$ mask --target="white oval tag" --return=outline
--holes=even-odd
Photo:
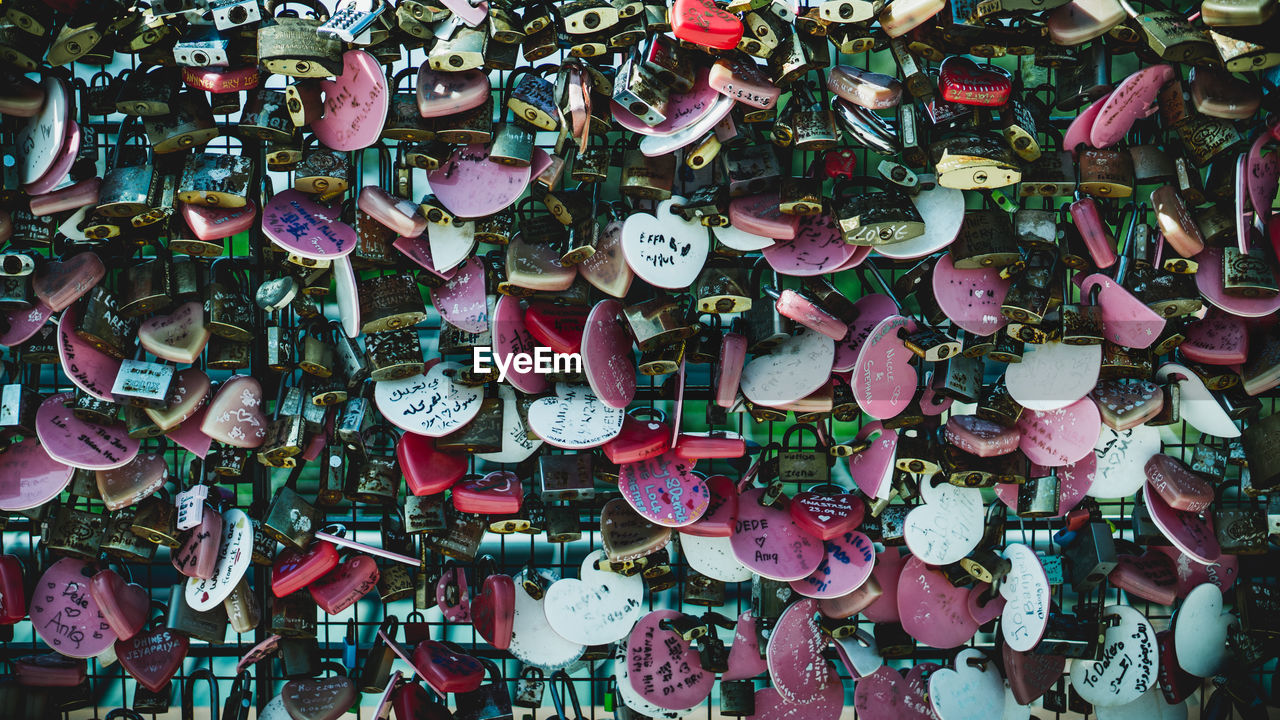
[[[1025,408],[1038,411],[1049,411],[1064,408],[1085,397],[1097,383],[1101,360],[1101,345],[1078,346],[1059,342],[1050,342],[1042,344],[1026,344],[1022,362],[1009,364],[1005,374],[1006,386],[1011,397]]]
[[[530,430],[547,443],[556,447],[571,449],[584,449],[599,446],[617,436],[621,430],[626,411],[605,406],[591,390],[589,386],[558,383],[556,387],[556,396],[539,398],[529,407],[528,418]]]
[[[237,509],[229,509],[223,515],[223,527],[214,574],[210,579],[188,578],[185,596],[187,604],[196,611],[207,611],[222,603],[230,594],[247,571],[252,558],[253,534],[252,524],[246,513]],[[208,538],[204,542],[213,542],[214,538]]]
[[[1077,660],[1072,663],[1071,683],[1081,698],[1098,707],[1116,706],[1130,703],[1155,686],[1158,663],[1157,641],[1154,630],[1142,613],[1131,607],[1113,604],[1104,610],[1103,617],[1115,623],[1106,628],[1102,660]]]
[[[1007,546],[1003,554],[1010,562],[1011,566],[999,591],[1006,601],[1001,617],[1002,633],[1008,647],[1019,652],[1028,652],[1040,642],[1047,626],[1050,597],[1049,582],[1041,561],[1033,550],[1025,545],[1015,543]]]
[[[566,640],[587,645],[602,645],[624,638],[644,612],[641,602],[644,592],[644,582],[640,575],[628,576],[613,572],[597,570],[594,566],[597,561],[605,559],[604,551],[596,550],[587,555],[581,563],[579,579],[566,578],[553,583],[546,591],[543,605],[550,627]]]
[[[904,534],[907,546],[921,560],[931,565],[944,565],[959,561],[975,548],[981,539],[984,531],[984,508],[981,490],[976,488],[963,488],[944,483],[935,485],[926,480],[919,485],[923,503],[910,511],[904,523]]]
[[[1229,627],[1236,622],[1234,616],[1229,613],[1223,614],[1223,592],[1211,583],[1205,582],[1189,592],[1173,618],[1174,647],[1178,665],[1186,672],[1197,677],[1208,677],[1214,675],[1220,668],[1226,656],[1226,645]]]
[[[829,379],[835,355],[835,343],[830,337],[802,328],[796,334],[782,342],[770,354],[753,358],[743,369],[740,385],[743,394],[754,403],[770,406],[796,402],[821,388]]]
[[[672,204],[686,201],[682,198],[674,196],[659,203],[654,214],[640,212],[631,214],[624,222],[621,241],[625,259],[636,275],[654,287],[670,289],[683,289],[691,286],[703,268],[710,248],[708,230],[696,219],[688,221],[670,211]]]
[[[680,533],[680,548],[689,567],[708,577],[728,583],[749,581],[753,575],[752,571],[739,561],[733,551],[731,536],[719,537],[699,536]]]
[[[498,452],[477,454],[478,458],[491,462],[512,464],[521,462],[529,457],[543,444],[542,440],[529,431],[519,413],[518,400],[515,389],[505,384],[498,384],[498,394],[503,403],[503,409],[501,439],[501,448]]]
[[[993,708],[1002,708],[1004,704],[1004,681],[995,663],[979,650],[968,647],[957,654],[954,661],[954,668],[942,668],[933,673],[928,680],[930,704],[940,720],[990,720]]]
[[[512,634],[509,650],[514,657],[523,663],[550,672],[567,667],[578,659],[585,649],[585,645],[568,640],[554,631],[548,621],[544,606],[545,596],[540,600],[534,600],[523,587],[524,570],[515,577],[515,597],[512,626]],[[560,578],[550,571],[539,571],[544,580],[553,584]]]
[[[1131,496],[1143,486],[1146,480],[1145,464],[1152,456],[1160,451],[1160,435],[1157,429],[1144,425],[1140,425],[1128,430],[1118,431],[1103,425],[1094,452],[1096,459],[1096,467],[1093,483],[1087,492],[1089,496],[1097,498],[1119,498]]]
[[[375,402],[380,413],[390,422],[405,431],[432,437],[441,437],[469,423],[479,412],[483,396],[483,388],[466,386],[454,382],[447,374],[461,369],[463,365],[453,362],[440,362],[424,373],[397,380],[375,382]]]

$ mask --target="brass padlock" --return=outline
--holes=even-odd
[[[321,4],[300,0],[290,0],[311,9],[311,17],[301,17],[294,11],[287,10],[277,14],[273,22],[267,22],[257,27],[258,60],[269,72],[303,78],[321,78],[342,75],[342,42],[337,36],[317,32],[327,18],[327,12]],[[283,3],[279,7],[283,8],[290,3]]]
[[[313,505],[299,494],[296,489],[297,480],[304,466],[299,465],[291,473],[285,485],[277,489],[262,523],[263,532],[269,537],[291,548],[301,551],[311,542],[321,517]]]
[[[382,275],[364,279],[359,283],[361,314],[363,321],[361,332],[367,334],[391,331],[414,326],[426,319],[425,305],[413,275],[401,272],[396,274]]]
[[[1002,210],[967,210],[960,231],[951,249],[954,266],[962,269],[991,268],[1005,268],[1020,262],[1021,258],[1009,215]]]
[[[254,165],[251,158],[241,155],[198,153],[187,157],[178,191],[178,199],[190,204],[231,209],[243,207],[247,204],[251,181],[254,175]]]
[[[937,174],[937,183],[944,187],[966,190],[1000,188],[1019,182],[1022,177],[1021,167],[1011,148],[1000,138],[987,133],[962,133],[933,142],[930,146],[930,152]]]
[[[253,306],[246,293],[247,281],[247,271],[238,261],[228,258],[221,258],[211,265],[212,280],[204,287],[204,312],[206,325],[214,335],[238,343],[250,343],[253,339]]]
[[[1134,171],[1132,156],[1125,150],[1084,148],[1078,153],[1079,169],[1079,179],[1078,188],[1080,192],[1099,197],[1125,198],[1133,195]]]
[[[917,208],[908,196],[891,183],[870,176],[849,180],[840,180],[833,190],[831,212],[832,218],[845,242],[856,245],[879,246],[905,241],[922,235],[925,229],[924,222]],[[881,189],[880,193],[865,193],[850,194],[847,190],[858,185]]]

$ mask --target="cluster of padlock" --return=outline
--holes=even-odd
[[[1280,14],[1276,0],[829,0],[799,5],[783,0],[356,0],[265,3],[260,0],[7,0],[0,7],[0,337],[6,382],[0,390],[0,507],[9,531],[0,564],[0,631],[40,643],[15,645],[0,690],[5,716],[46,719],[96,703],[90,675],[115,662],[135,681],[132,703],[107,718],[168,711],[176,682],[188,718],[202,683],[218,708],[219,678],[191,663],[234,631],[244,648],[220,716],[335,720],[363,702],[376,717],[511,720],[517,707],[585,719],[575,683],[603,679],[605,713],[675,720],[711,702],[722,715],[779,720],[885,719],[1024,720],[1041,711],[1139,718],[1266,716],[1280,692],[1260,679],[1280,655],[1272,540],[1280,533],[1279,215],[1273,214],[1280,174]],[[317,626],[371,596],[387,606],[376,638],[362,637],[353,618],[337,664]],[[485,553],[496,534],[574,550],[577,575]],[[441,624],[472,625],[482,644],[449,643]],[[338,512],[381,538],[373,545],[329,519]],[[175,582],[143,588],[131,567]],[[497,658],[522,664],[510,689]]]

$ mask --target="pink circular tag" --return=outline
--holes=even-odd
[[[898,584],[897,599],[901,625],[914,639],[931,647],[945,649],[960,646],[972,638],[978,627],[968,609],[968,588],[955,588],[940,570],[930,567],[914,555],[907,559]]]
[[[991,268],[969,269],[955,269],[950,253],[946,253],[938,259],[932,275],[932,286],[937,303],[953,323],[967,332],[983,337],[991,335],[1005,326],[1009,321],[1000,311],[1012,281],[1001,278],[999,271]]]
[[[1091,294],[1095,286],[1100,287],[1096,301],[1100,308],[1104,337],[1111,342],[1133,348],[1144,349],[1155,343],[1167,322],[1144,303],[1109,277],[1100,273],[1096,273],[1085,278],[1081,286],[1082,297]],[[1201,271],[1205,270],[1201,254]],[[1280,301],[1275,305],[1280,308]]]
[[[42,301],[38,301],[30,307],[8,309],[3,313],[8,323],[7,330],[0,334],[0,346],[11,347],[22,344],[35,335],[52,315],[54,311]]]
[[[18,443],[8,446],[0,456],[0,511],[19,511],[36,507],[57,497],[70,481],[74,473],[73,468],[50,457],[36,437],[28,437]]]
[[[672,450],[661,455],[637,462],[622,464],[619,468],[619,488],[624,498],[638,513],[656,524],[668,527],[682,527],[693,523],[705,513],[710,501],[709,492],[703,479],[693,473],[694,462],[683,460]]]
[[[815,619],[818,615],[818,602],[810,597],[791,605],[784,611],[770,634],[766,651],[769,674],[775,688],[787,701],[804,703],[821,694],[832,681],[839,682],[830,662],[823,657],[827,637]]]
[[[885,498],[887,494],[896,458],[896,449],[899,435],[895,429],[886,428],[877,420],[866,424],[860,429],[856,437],[856,441],[870,441],[870,447],[854,454],[847,459],[850,473],[858,487],[870,498]]]
[[[763,255],[771,267],[781,274],[802,277],[819,275],[837,270],[854,254],[856,247],[843,242],[828,213],[801,217],[795,237],[789,240],[781,240],[763,250]]]
[[[321,80],[320,86],[325,98],[323,116],[312,123],[311,128],[317,139],[326,146],[337,151],[357,151],[377,143],[383,129],[389,108],[388,84],[382,67],[372,55],[364,50],[352,49],[343,53],[343,70],[337,78]]]
[[[587,316],[582,336],[581,353],[584,373],[592,389],[603,404],[615,408],[626,408],[634,398],[636,390],[636,370],[631,338],[618,320],[623,307],[622,303],[613,299],[606,299],[596,304]]]
[[[797,592],[810,598],[834,598],[842,596],[858,588],[870,577],[875,561],[874,545],[866,535],[856,530],[825,542],[825,558],[815,571],[801,580],[790,582],[791,587]]]
[[[659,627],[660,621],[678,619],[682,614],[673,610],[657,610],[641,618],[630,633],[627,643],[627,674],[633,690],[646,701],[660,708],[672,710],[685,710],[698,706],[709,697],[715,677],[702,669],[696,649],[674,632]]]
[[[1197,513],[1180,511],[1170,507],[1160,494],[1152,491],[1150,483],[1143,486],[1143,496],[1150,516],[1153,522],[1172,544],[1193,560],[1206,565],[1218,562],[1222,554],[1211,520]]]
[[[86,658],[95,657],[114,644],[117,638],[90,592],[90,580],[95,571],[81,559],[62,558],[50,566],[39,579],[32,592],[29,613],[32,626],[39,637],[54,650],[69,657]]]
[[[1079,504],[1093,484],[1097,466],[1096,454],[1091,452],[1086,454],[1076,462],[1058,467],[1057,474],[1059,485],[1059,499],[1058,512],[1051,517],[1062,517]],[[1001,483],[996,485],[995,492],[998,498],[1010,509],[1017,509],[1018,485]],[[1043,477],[1049,475],[1049,469],[1033,463],[1029,469],[1030,477]]]
[[[262,230],[277,245],[302,257],[323,260],[347,255],[354,251],[357,243],[356,230],[338,219],[341,212],[341,206],[329,207],[321,204],[312,196],[294,189],[288,189],[274,195],[264,206],[262,216]]]
[[[811,574],[822,562],[825,550],[821,542],[801,530],[785,508],[763,506],[760,502],[763,490],[754,487],[740,495],[737,522],[731,542],[735,555],[744,565],[763,577],[784,581],[799,580]]]
[[[73,467],[92,470],[103,470],[117,468],[129,463],[138,453],[140,441],[129,437],[124,426],[103,426],[84,421],[74,416],[67,405],[74,397],[71,392],[55,394],[44,400],[37,411],[36,428],[40,442],[52,458]]]
[[[898,334],[902,329],[912,333],[916,327],[915,320],[895,314],[880,323],[869,334],[860,351],[850,384],[860,408],[871,417],[882,420],[892,418],[902,412],[912,401],[917,383],[917,372],[909,363],[913,355]]]
[[[937,720],[924,696],[924,682],[918,675],[913,683],[910,677],[904,678],[900,671],[886,665],[858,680],[855,687],[855,709],[858,717],[864,720]]]
[[[1016,425],[1022,433],[1019,447],[1032,462],[1047,467],[1058,467],[1077,462],[1092,452],[1101,428],[1101,415],[1093,400],[1086,397],[1064,408],[1042,412],[1031,410],[1024,411]]]
[[[471,256],[449,280],[430,291],[432,304],[437,310],[445,321],[466,332],[475,334],[482,333],[489,329],[488,307],[486,299],[485,272],[481,259]]]
[[[872,577],[881,588],[881,595],[862,611],[862,615],[867,621],[895,623],[900,621],[897,594],[902,571],[910,555],[905,553],[905,549],[900,547],[890,547],[878,553],[872,573]]]
[[[530,184],[531,166],[519,167],[490,162],[488,146],[481,144],[474,144],[456,148],[448,159],[428,175],[428,181],[437,198],[451,213],[464,218],[477,218],[494,214],[513,204]]]
[[[841,716],[844,705],[844,688],[834,670],[830,670],[831,676],[830,681],[820,692],[803,703],[789,701],[775,688],[764,688],[756,691],[754,697],[755,713],[753,717],[757,720],[836,720]]]
[[[1222,249],[1213,247],[1208,247],[1194,258],[1199,264],[1199,269],[1195,275],[1197,288],[1203,297],[1214,306],[1226,312],[1243,317],[1263,317],[1271,315],[1280,310],[1280,295],[1269,297],[1243,297],[1228,295],[1223,291],[1222,276]]]
[[[80,320],[81,307],[73,305],[64,311],[58,323],[57,343],[63,371],[78,388],[97,399],[107,401],[113,401],[110,392],[121,367],[121,360],[110,356],[81,339],[74,331]]]
[[[534,371],[536,366],[531,364],[523,371],[517,369],[515,361],[517,356],[531,356],[538,345],[526,328],[524,322],[524,312],[517,297],[503,295],[498,298],[492,319],[493,363],[499,367],[509,363],[505,378],[519,391],[530,394],[544,393],[551,386],[545,376]]]

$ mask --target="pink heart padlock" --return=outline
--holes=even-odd
[[[374,588],[380,575],[376,562],[369,555],[357,554],[347,558],[323,577],[309,585],[308,589],[317,606],[332,615],[342,612]]]
[[[149,607],[149,594],[145,588],[135,583],[129,583],[112,569],[102,569],[89,580],[89,593],[97,604],[104,619],[119,639],[126,640],[138,633],[146,623]]]

